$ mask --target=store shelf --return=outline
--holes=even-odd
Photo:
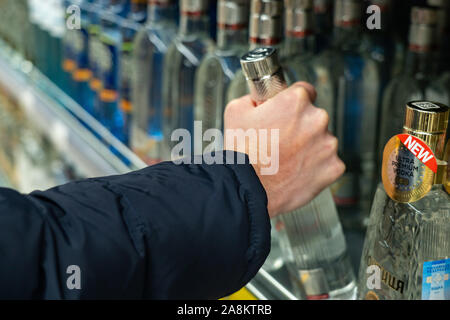
[[[146,167],[145,163],[142,161],[72,99],[56,86],[29,62],[24,60],[17,54],[0,42],[0,90],[14,100],[24,109],[27,119],[43,133],[52,143],[59,153],[70,155],[71,159],[80,171],[87,177],[93,177],[120,174]],[[288,288],[289,283],[286,270],[283,269],[272,275],[262,269],[257,275],[246,287],[249,293],[256,298],[261,300],[270,299],[280,299],[287,300],[296,298]],[[7,177],[0,172],[0,186],[10,186]]]

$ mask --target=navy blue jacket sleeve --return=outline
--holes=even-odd
[[[265,192],[251,165],[176,165],[172,163],[163,163],[124,175],[90,179],[71,183],[48,190],[23,195],[9,189],[0,189],[0,298],[41,299],[216,299],[240,289],[254,276],[263,263],[270,249],[270,226]]]

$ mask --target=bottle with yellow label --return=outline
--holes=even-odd
[[[421,300],[450,299],[450,197],[443,187],[446,181],[447,165],[444,156],[444,149],[450,109],[443,104],[426,101],[414,101],[407,104],[403,133],[393,137],[387,143],[383,153],[382,182],[378,188],[373,204],[365,241],[360,269],[358,290],[360,299],[408,299]]]

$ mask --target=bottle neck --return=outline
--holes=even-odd
[[[316,47],[316,38],[314,34],[312,34],[302,37],[298,37],[287,35],[284,41],[284,45],[287,51],[297,55],[301,55],[314,54]]]
[[[184,35],[209,35],[209,19],[208,15],[204,14],[200,15],[182,14],[180,20],[179,30],[179,34]]]
[[[432,51],[421,51],[421,52],[409,49],[405,62],[405,73],[410,76],[424,77],[432,74],[434,69],[432,68],[434,57]]]
[[[217,35],[217,47],[222,50],[231,49],[237,47],[241,47],[246,45],[248,37],[248,32],[244,29],[234,30],[232,29],[218,28]]]
[[[162,22],[165,21],[174,21],[176,12],[176,10],[175,6],[171,5],[167,6],[162,6],[153,4],[149,6],[147,10],[148,10],[147,14],[148,16],[147,20],[149,24]]]

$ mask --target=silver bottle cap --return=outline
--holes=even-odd
[[[362,0],[336,0],[335,5],[334,22],[335,26],[340,27],[350,27],[357,26],[361,24],[362,14]]]
[[[275,45],[281,42],[283,31],[283,4],[282,0],[252,0],[251,6],[250,27],[250,42],[254,44],[271,45]]]
[[[285,25],[286,35],[292,37],[298,37],[302,38],[312,34],[314,31],[314,23],[313,0],[296,0],[298,1],[290,0],[292,1],[285,0],[285,12],[286,20]]]
[[[181,0],[180,5],[180,9],[182,14],[185,15],[197,15],[206,14],[209,8],[209,0]]]
[[[283,75],[283,71],[279,62],[277,51],[275,48],[269,47],[262,47],[251,51],[244,55],[241,59],[242,70],[246,78],[250,90],[250,94],[253,100],[256,104],[260,104],[274,96],[287,87],[287,85]]]
[[[411,51],[420,52],[428,52],[434,49],[436,42],[436,34],[438,22],[438,11],[432,8],[413,7],[411,13],[411,22],[409,38],[409,46]]]
[[[247,27],[249,18],[249,4],[248,0],[219,0],[218,5],[218,15],[217,19],[218,27],[222,29],[242,29]]]

